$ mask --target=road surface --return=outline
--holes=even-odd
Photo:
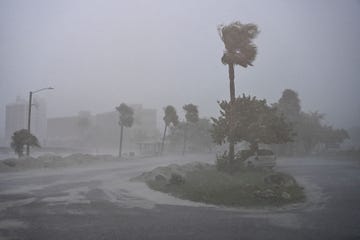
[[[172,163],[184,163],[194,161],[214,162],[214,155],[191,155],[187,156],[152,158],[74,168],[32,170],[14,173],[0,173],[0,239],[74,239],[78,240],[103,239],[202,239],[206,240],[237,239],[328,239],[360,239],[360,161],[315,158],[279,159],[277,169],[292,174],[306,188],[308,199],[306,203],[288,206],[278,209],[271,208],[259,209],[239,209],[213,206],[177,199],[162,193],[150,190],[142,183],[132,182],[128,179],[155,167]]]

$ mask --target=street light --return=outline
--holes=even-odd
[[[32,95],[41,91],[48,90],[52,90],[55,88],[49,87],[45,88],[44,88],[34,91],[30,91],[29,94],[29,98],[28,115],[28,132],[30,135],[31,131],[30,133],[31,126],[30,128],[31,124],[31,113],[32,99]],[[30,154],[30,146],[28,142],[26,149],[26,153],[28,157]]]

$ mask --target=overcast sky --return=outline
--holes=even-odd
[[[122,102],[131,103],[142,103],[146,108],[158,108],[158,114],[162,114],[162,107],[169,104],[175,105],[183,118],[181,106],[187,103],[198,104],[201,116],[218,116],[218,107],[216,101],[229,98],[227,67],[220,62],[224,46],[217,33],[217,25],[238,20],[244,23],[251,22],[257,24],[261,32],[255,41],[258,47],[258,54],[253,67],[247,68],[236,67],[236,95],[244,93],[267,99],[271,103],[276,102],[285,88],[290,88],[298,92],[304,111],[319,111],[326,114],[327,122],[337,127],[348,127],[360,124],[360,20],[360,2],[355,0],[341,1],[309,1],[297,0],[259,1],[222,0],[202,1],[183,0],[179,1],[159,0],[111,1],[71,0],[67,1],[35,0],[0,0],[0,135],[4,134],[5,104],[15,101],[17,95],[27,99],[29,91],[49,86],[55,87],[54,91],[46,91],[36,94],[47,101],[49,117],[75,115],[83,109],[95,113],[111,111]]]

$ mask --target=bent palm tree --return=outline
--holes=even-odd
[[[165,127],[163,135],[161,149],[161,153],[163,153],[164,145],[165,138],[167,129],[172,122],[173,126],[177,126],[179,122],[177,112],[176,114],[176,110],[173,106],[169,105],[164,109],[165,115],[163,119],[165,123]]]
[[[229,163],[231,164],[234,159],[234,140],[232,136],[233,122],[233,112],[232,107],[235,101],[235,94],[234,71],[234,65],[239,65],[243,67],[252,66],[252,63],[255,59],[257,53],[257,49],[256,45],[252,43],[252,40],[258,35],[259,31],[256,25],[251,23],[247,24],[243,24],[238,21],[232,23],[228,25],[222,25],[218,26],[218,31],[221,38],[225,46],[225,50],[221,60],[223,64],[228,65],[229,78],[230,82],[230,104],[231,110],[229,128],[230,130],[228,142],[229,142]]]
[[[199,121],[198,110],[197,106],[192,104],[186,104],[188,105],[184,105],[183,108],[185,111],[186,112],[185,116],[186,122],[184,126],[184,139],[183,150],[182,154],[184,155],[185,154],[186,146],[186,142],[187,138],[186,134],[187,126],[188,124],[193,123],[193,124]]]
[[[120,139],[119,154],[119,158],[121,158],[122,154],[122,150],[123,132],[123,128],[126,127],[130,127],[133,125],[134,119],[134,115],[133,117],[134,112],[133,109],[124,103],[121,103],[120,106],[116,107],[116,109],[119,113],[120,114],[119,119],[119,124],[121,127]]]
[[[11,145],[10,144],[11,147],[18,156],[19,158],[23,156],[24,154],[24,146],[27,145],[31,146],[40,147],[40,145],[37,138],[33,135],[26,129],[23,129],[16,131],[13,133]]]

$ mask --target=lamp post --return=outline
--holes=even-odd
[[[31,132],[30,133],[31,128],[31,115],[32,99],[32,95],[41,91],[47,90],[51,90],[55,88],[49,87],[45,88],[44,88],[34,91],[30,91],[29,93],[29,97],[28,114],[28,130],[27,128],[29,135]],[[30,154],[30,146],[31,145],[27,144],[26,149],[26,155],[29,156]]]

